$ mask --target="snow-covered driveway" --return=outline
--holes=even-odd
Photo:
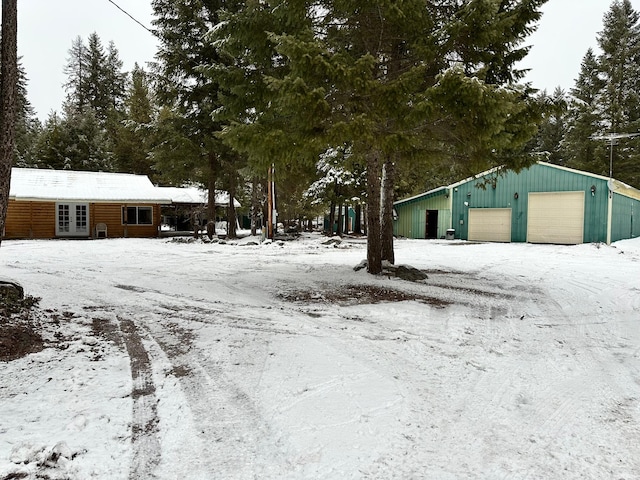
[[[338,248],[322,245],[322,236],[308,236],[299,241],[268,245],[173,243],[167,240],[35,241],[2,242],[0,276],[17,279],[59,323],[51,326],[56,342],[52,348],[0,366],[0,478],[134,479],[479,479],[640,479],[640,275],[640,240],[620,242],[611,247],[593,245],[563,246],[399,240],[396,244],[396,261],[428,271],[430,278],[418,284],[351,270],[365,255],[365,244],[357,240],[345,240]]]

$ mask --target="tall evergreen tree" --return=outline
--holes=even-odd
[[[236,158],[218,139],[216,134],[221,127],[211,116],[219,107],[218,84],[205,75],[202,69],[204,64],[219,64],[219,56],[217,46],[204,40],[211,29],[219,23],[218,12],[224,2],[217,0],[152,0],[152,6],[156,17],[153,22],[160,43],[154,67],[156,82],[156,92],[161,106],[171,113],[160,118],[162,128],[169,128],[172,133],[169,137],[177,143],[162,141],[154,155],[165,162],[184,166],[186,162],[194,166],[194,171],[189,173],[183,168],[172,168],[173,172],[185,172],[191,180],[202,180],[210,192],[215,192],[221,164],[232,164]],[[209,233],[212,234],[215,227],[215,195],[211,194],[208,207]],[[178,150],[181,156],[189,152],[192,158],[173,156]],[[188,148],[175,149],[176,143]]]
[[[602,51],[599,61],[600,71],[605,84],[600,101],[602,118],[607,133],[634,133],[640,131],[640,13],[633,9],[630,0],[615,0],[604,17],[603,28],[598,37],[598,43]],[[620,140],[614,156],[615,176],[619,179],[637,186],[640,185],[640,155],[639,140]]]
[[[149,175],[154,180],[155,174],[150,153],[153,145],[153,126],[156,115],[150,88],[150,81],[146,72],[136,63],[131,73],[124,106],[124,120],[117,124],[117,131],[114,141],[115,160],[118,171]]]
[[[601,140],[615,134],[626,134],[640,132],[640,14],[634,10],[629,0],[614,0],[603,20],[603,29],[596,38],[602,52],[598,57],[590,48],[583,59],[580,72],[574,87],[570,92],[572,97],[569,105],[568,118],[568,129],[564,142],[564,153],[569,166],[608,176],[613,164],[613,175],[618,179],[636,186],[640,186],[640,139],[616,139],[612,151],[610,142]]]
[[[13,164],[20,167],[32,167],[37,165],[37,157],[35,153],[35,147],[41,128],[41,124],[37,118],[27,95],[27,88],[28,80],[24,69],[21,63],[21,58],[18,58],[18,70],[16,100],[15,146],[15,152]]]
[[[38,147],[38,157],[40,166],[46,168],[97,171],[113,171],[113,157],[111,143],[106,131],[101,125],[99,120],[92,109],[88,108],[79,113],[69,108],[61,119],[54,111],[45,123]]]
[[[0,54],[1,61],[0,70],[0,101],[2,105],[0,112],[0,243],[4,231],[9,199],[11,172],[15,146],[15,133],[18,85],[17,33],[17,0],[2,0],[2,7]]]
[[[119,56],[119,52],[112,40],[108,44],[103,72],[106,89],[106,103],[105,108],[108,116],[110,111],[114,111],[118,112],[122,111],[126,95],[127,74],[123,72],[123,63]]]
[[[115,166],[113,149],[120,131],[120,125],[124,118],[124,93],[126,74],[122,72],[122,64],[115,46],[111,41],[106,53],[99,35],[95,32],[88,36],[86,44],[80,36],[73,40],[65,68],[67,80],[64,86],[67,92],[61,119],[56,113],[46,122],[39,145],[40,159],[43,164],[51,168],[65,168],[104,171],[111,171]]]
[[[19,63],[18,68],[18,81],[16,123],[16,155],[14,161],[15,165],[21,167],[33,167],[37,166],[38,161],[36,153],[36,146],[42,127],[40,122],[35,115],[34,109],[28,99],[27,94],[27,82],[28,82],[24,68]]]
[[[544,154],[544,158],[549,162],[560,165],[565,165],[563,143],[568,130],[567,122],[568,98],[564,90],[557,86],[552,95],[548,95],[546,91],[539,95],[539,101],[546,106],[544,115],[537,134],[534,140],[533,151]]]
[[[88,71],[86,47],[82,38],[78,35],[73,41],[68,53],[67,62],[64,68],[64,72],[68,80],[64,83],[64,87],[67,92],[65,103],[68,105],[72,105],[75,110],[80,111],[85,109],[88,105]]]
[[[574,87],[570,90],[571,98],[567,115],[568,129],[564,139],[563,151],[567,166],[588,171],[593,173],[606,174],[608,170],[608,163],[603,161],[602,148],[592,137],[603,129],[602,120],[602,114],[599,103],[601,93],[605,83],[600,76],[600,70],[597,59],[592,49],[588,49],[582,61],[580,71]]]
[[[524,159],[516,154],[535,131],[535,112],[526,91],[511,84],[521,75],[513,66],[528,50],[521,45],[540,15],[539,8],[547,0],[526,0],[521,2],[476,0],[461,2],[453,0],[433,4],[416,0],[401,3],[377,1],[363,3],[354,0],[299,2],[272,1],[246,3],[240,12],[231,15],[215,32],[218,41],[232,52],[245,75],[230,76],[236,83],[225,83],[227,95],[232,96],[238,92],[263,93],[253,106],[245,102],[253,100],[250,95],[240,100],[251,121],[243,121],[240,117],[224,131],[224,139],[236,148],[256,157],[266,157],[315,155],[331,146],[350,144],[355,158],[361,159],[367,166],[368,269],[372,274],[381,272],[382,246],[380,211],[380,190],[382,167],[390,158],[405,157],[416,151],[465,152],[467,159],[477,165],[508,160],[513,164]],[[261,75],[266,79],[266,89],[259,90],[247,82]]]
[[[602,101],[604,108],[602,112],[608,127],[613,131],[621,131],[637,123],[639,119],[640,81],[640,66],[638,61],[640,57],[640,14],[634,10],[629,0],[617,0],[612,3],[610,10],[605,14],[603,22],[604,27],[598,38],[598,43],[602,51],[599,61],[601,71],[605,84]]]
[[[65,68],[67,79],[65,86],[67,93],[64,109],[77,113],[89,108],[93,110],[95,115],[103,125],[107,125],[108,120],[123,106],[126,74],[122,73],[122,63],[115,45],[110,41],[108,52],[106,54],[99,35],[94,32],[88,38],[86,46],[81,37],[77,37],[72,43]]]
[[[84,82],[85,88],[84,96],[88,104],[96,113],[99,118],[106,118],[106,114],[108,107],[108,99],[105,68],[106,64],[106,57],[102,43],[96,32],[90,34],[87,40],[87,47],[83,50],[86,65]],[[79,108],[75,111],[82,111]]]

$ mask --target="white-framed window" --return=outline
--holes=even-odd
[[[124,206],[122,209],[122,223],[129,225],[153,225],[153,207],[149,206]]]

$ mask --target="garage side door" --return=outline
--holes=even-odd
[[[529,193],[527,233],[527,241],[531,243],[576,244],[583,243],[584,231],[584,191],[578,192],[559,192]]]
[[[471,208],[469,211],[468,240],[473,241],[506,242],[511,242],[511,220],[512,210],[509,208]]]

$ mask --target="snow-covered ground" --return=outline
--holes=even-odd
[[[416,283],[352,271],[365,256],[365,242],[345,239],[338,247],[324,245],[320,236],[307,236],[298,241],[260,245],[179,243],[163,240],[114,239],[94,241],[4,241],[0,250],[0,276],[18,280],[49,311],[51,348],[0,366],[0,478],[111,479],[640,479],[640,240],[619,242],[610,247],[602,245],[563,246],[402,240],[396,242],[396,260],[429,271],[429,279]],[[376,295],[401,301],[375,303]]]

